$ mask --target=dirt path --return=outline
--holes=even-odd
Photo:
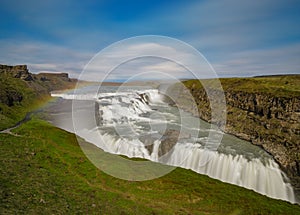
[[[13,126],[4,130],[0,131],[0,133],[10,134],[16,136],[21,136],[19,135],[18,135],[12,132],[13,129],[17,128],[23,124],[24,123],[30,120],[31,118],[31,116],[32,114],[37,112],[38,111],[34,111],[32,112],[28,112],[23,119],[18,122]]]

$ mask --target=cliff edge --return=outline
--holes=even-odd
[[[277,76],[246,78],[228,78],[220,80],[223,88],[226,101],[227,111],[227,121],[224,131],[241,138],[261,147],[266,151],[271,154],[291,180],[297,192],[300,192],[300,75],[291,75],[287,76]],[[210,103],[205,91],[201,84],[202,81],[211,81],[209,80],[190,80],[183,82],[186,88],[179,85],[175,85],[169,90],[176,94],[176,105],[194,114],[199,114],[200,118],[211,123],[211,116]],[[187,101],[184,91],[189,91],[193,97],[195,101]],[[215,92],[216,95],[221,92]]]
[[[11,126],[23,117],[28,109],[32,108],[32,106],[40,101],[42,102],[45,98],[50,96],[49,93],[53,90],[58,90],[70,88],[74,88],[78,80],[69,78],[68,73],[46,73],[34,74],[30,73],[26,65],[18,65],[14,66],[2,65],[0,63],[0,130]]]

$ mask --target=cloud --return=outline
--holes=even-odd
[[[174,39],[163,37],[150,36],[148,37],[136,37],[116,43],[103,50],[94,57],[85,68],[80,78],[88,80],[96,80],[100,81],[108,74],[115,79],[119,75],[120,79],[130,78],[139,74],[154,73],[163,73],[176,79],[189,78],[196,78],[196,76],[204,78],[215,77],[210,65],[202,55],[194,49],[186,44]]]
[[[113,71],[109,74],[108,79],[119,79],[117,78],[126,79],[144,79],[142,80],[149,79],[155,80],[172,79],[178,79],[183,78],[192,77],[190,73],[183,67],[179,65],[174,62],[163,59],[151,57],[142,57],[144,58],[139,58],[121,65],[120,67]]]
[[[62,71],[71,73],[72,77],[78,77],[83,68],[96,53],[107,46],[117,41],[131,36],[147,34],[157,34],[168,35],[182,40],[192,45],[204,55],[214,66],[220,76],[241,76],[278,73],[299,73],[299,65],[300,53],[292,47],[298,47],[300,35],[299,21],[300,17],[298,12],[299,2],[293,0],[286,2],[275,0],[252,1],[224,0],[177,2],[152,7],[153,2],[145,8],[142,4],[134,7],[135,11],[124,11],[122,7],[109,1],[96,2],[92,1],[85,2],[68,0],[63,2],[56,0],[49,2],[31,0],[22,2],[4,0],[0,9],[4,14],[1,18],[0,26],[8,27],[0,37],[0,45],[1,49],[0,58],[2,64],[28,64],[32,72],[48,71],[58,72]],[[168,53],[176,58],[186,62],[190,57],[189,53],[179,47],[175,49],[168,45],[162,46],[153,41],[148,43],[136,44],[126,47],[126,51],[107,53],[106,62],[101,62],[89,66],[95,73],[104,75],[118,59],[128,59],[132,54],[141,53],[145,50],[163,53]],[[182,73],[166,63],[151,62],[154,65],[148,65],[148,69],[171,71],[179,77]],[[138,70],[147,69],[147,65],[136,65]],[[129,74],[133,74],[134,69],[132,64],[132,68],[125,71]],[[127,74],[119,72],[120,78]],[[115,6],[117,10],[106,10]],[[138,20],[133,14],[139,13]],[[126,2],[126,9],[131,8]],[[204,70],[200,66],[199,71]]]
[[[224,61],[213,64],[216,71],[221,77],[242,76],[256,76],[261,75],[284,74],[300,74],[300,66],[299,62],[300,50],[300,43],[286,46],[279,48],[246,51],[235,53],[225,58]]]
[[[100,52],[86,65],[84,73],[80,78],[93,80],[97,77],[99,81],[109,73],[109,79],[127,79],[138,74],[144,73],[144,78],[146,73],[157,72],[163,72],[175,75],[175,72],[181,71],[181,73],[184,69],[175,63],[161,57],[159,56],[162,55],[168,56],[171,58],[174,56],[185,55],[173,47],[151,42],[146,42],[140,41],[140,38],[134,38],[129,41],[127,40],[116,43]]]
[[[77,77],[82,70],[84,66],[93,55],[93,53],[81,52],[76,51],[68,48],[46,43],[37,42],[31,41],[16,42],[13,40],[0,40],[0,44],[1,50],[3,50],[0,54],[1,64],[27,64],[31,72],[36,73],[43,72],[66,72],[70,73],[72,77]]]
[[[178,31],[186,32],[180,38],[197,48],[210,62],[214,67],[220,76],[248,76],[264,74],[277,74],[300,73],[300,56],[299,47],[300,29],[298,25],[300,18],[296,8],[299,2],[295,1],[288,2],[267,0],[261,1],[252,1],[242,2],[235,0],[215,1],[208,1],[194,2],[179,9],[178,13],[185,17],[185,20],[172,13],[167,22],[174,23],[181,23],[177,27],[171,26]]]

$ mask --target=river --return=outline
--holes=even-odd
[[[120,88],[112,86],[108,86],[95,90],[95,86],[89,86],[73,92],[53,92],[52,97],[59,97],[59,99],[47,108],[50,115],[49,120],[55,125],[76,134],[107,152],[114,154],[119,154],[131,157],[143,158],[152,161],[193,170],[198,173],[207,175],[213,178],[250,189],[273,198],[285,200],[292,203],[296,202],[293,190],[286,175],[281,171],[278,165],[270,155],[260,148],[238,138],[234,136],[223,133],[213,126],[175,107],[168,105],[158,90],[150,87],[137,87],[129,86]],[[102,141],[98,140],[100,135]]]

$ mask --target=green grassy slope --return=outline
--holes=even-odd
[[[18,121],[22,119],[28,111],[34,109],[38,102],[36,92],[28,86],[26,82],[18,78],[14,78],[10,75],[5,74],[1,74],[0,79],[0,96],[1,100],[0,105],[0,130],[14,125]],[[16,97],[20,97],[20,101],[12,101],[10,106],[6,104],[8,100],[12,100],[12,97]]]
[[[300,96],[300,75],[290,75],[286,76],[282,75],[283,76],[268,76],[264,77],[244,78],[221,78],[220,81],[225,92],[226,91],[231,91],[235,92],[242,91],[248,93],[265,93],[271,96],[282,97],[295,97]],[[189,88],[193,87],[193,88],[197,89],[201,89],[202,87],[201,83],[197,80],[189,80],[184,82],[185,86]],[[208,79],[209,80],[201,80],[201,82],[208,82],[212,81]]]
[[[24,117],[26,113],[37,108],[38,107],[50,98],[49,92],[53,90],[71,88],[75,86],[77,80],[67,80],[55,75],[50,76],[45,82],[40,79],[46,75],[41,74],[37,75],[31,74],[34,80],[27,81],[14,77],[12,72],[0,72],[0,130],[13,126],[16,122],[20,121]]]
[[[178,168],[169,174],[161,178],[143,182],[133,182],[121,180],[107,175],[92,165],[82,152],[74,135],[54,127],[44,121],[35,118],[13,131],[19,135],[0,134],[0,193],[1,197],[0,204],[0,214],[123,214],[300,214],[300,207],[283,201],[274,200],[246,189],[217,181],[208,177],[197,174],[191,171]]]

